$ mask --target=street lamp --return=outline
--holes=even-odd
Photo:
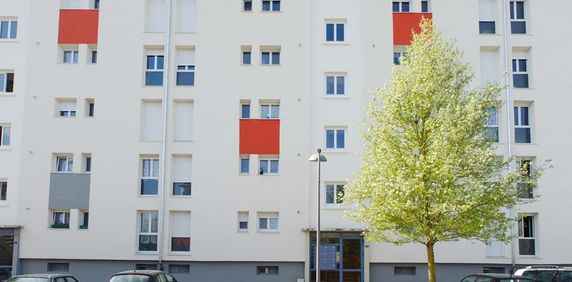
[[[317,148],[317,153],[310,156],[308,160],[310,162],[318,162],[317,192],[316,190],[317,200],[317,218],[316,239],[315,260],[316,282],[320,282],[320,269],[319,260],[320,238],[320,213],[321,209],[320,204],[320,195],[321,173],[321,162],[326,162],[327,160],[325,156],[321,154],[321,148]]]

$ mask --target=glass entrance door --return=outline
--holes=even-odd
[[[320,282],[363,282],[363,237],[355,233],[348,233],[322,232],[320,242]],[[310,259],[310,281],[315,281],[315,257],[316,233],[311,234]]]

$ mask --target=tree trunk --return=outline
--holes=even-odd
[[[434,249],[434,244],[433,242],[429,242],[426,246],[427,251],[428,267],[428,276],[429,282],[436,282],[435,268]]]

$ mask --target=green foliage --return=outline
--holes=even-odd
[[[346,197],[357,204],[357,209],[350,212],[353,217],[368,224],[367,238],[371,240],[391,242],[396,244],[415,242],[430,246],[439,241],[452,241],[462,239],[476,239],[487,243],[492,240],[509,241],[508,229],[513,222],[503,212],[503,208],[514,206],[519,202],[516,183],[521,177],[520,172],[508,173],[509,161],[495,155],[493,143],[487,138],[485,125],[489,109],[497,106],[497,97],[501,89],[495,85],[490,85],[483,89],[469,90],[473,78],[471,67],[463,61],[462,52],[451,43],[443,39],[440,33],[433,30],[431,21],[423,20],[421,32],[415,35],[407,54],[393,70],[389,87],[373,92],[373,99],[368,108],[368,124],[364,137],[366,141],[363,163],[354,181],[349,184]]]

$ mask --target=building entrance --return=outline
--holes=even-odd
[[[0,229],[0,281],[3,281],[10,277],[11,272],[12,268],[14,249],[14,231],[11,229]]]
[[[321,232],[320,247],[320,282],[364,282],[363,274],[364,246],[363,237],[358,233]],[[310,281],[315,281],[315,257],[316,233],[311,233],[310,248]]]

